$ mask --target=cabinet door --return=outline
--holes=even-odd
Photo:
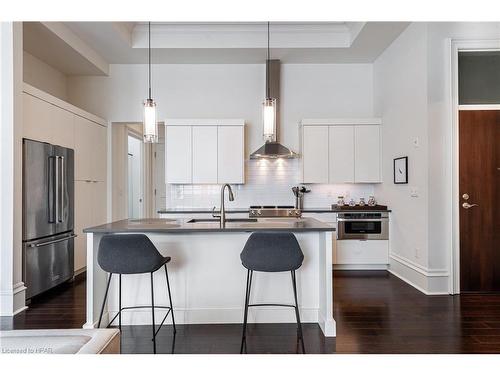
[[[360,126],[355,126],[355,182],[360,183],[374,183],[381,182],[380,169],[380,129],[378,125],[362,125]]]
[[[75,134],[74,129],[74,117],[75,117],[72,113],[58,107],[51,105],[51,112],[52,134],[52,139],[51,143],[65,147],[69,148],[74,149],[74,138]]]
[[[194,126],[192,129],[192,183],[197,184],[209,183],[213,184],[217,184],[217,126]]]
[[[303,183],[328,183],[328,141],[328,126],[304,126],[303,129],[303,178]]]
[[[244,126],[220,126],[218,129],[218,161],[217,159],[218,181],[219,184],[227,183],[236,184],[244,184]]]
[[[91,226],[101,225],[107,222],[107,194],[106,183],[98,181],[91,184],[92,197],[91,212]]]
[[[94,133],[93,129],[94,123],[84,118],[75,115],[74,119],[75,131],[75,180],[94,180],[93,172],[93,168],[95,147]]]
[[[354,172],[355,168],[354,161],[354,126],[329,126],[329,183],[350,183],[354,182]]]
[[[43,142],[51,142],[52,131],[51,122],[51,105],[37,98],[23,92],[23,137]]]
[[[192,183],[192,131],[191,126],[166,126],[165,140],[166,144],[165,157],[165,169],[166,183],[179,184],[187,184]]]
[[[384,240],[370,240],[366,241],[356,240],[338,240],[336,243],[336,248],[334,260],[334,264],[383,265],[389,264],[389,258],[388,241]]]
[[[86,235],[82,229],[92,226],[92,203],[94,198],[92,192],[92,187],[93,183],[84,181],[75,181],[75,195],[74,199],[75,203],[75,233],[77,236],[74,243],[74,252],[75,272],[86,266]]]
[[[107,128],[98,124],[90,122],[93,144],[93,149],[91,163],[92,164],[91,173],[92,180],[101,182],[106,181],[107,163]]]

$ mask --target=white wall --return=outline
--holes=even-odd
[[[67,101],[67,76],[56,69],[37,58],[25,51],[23,52],[23,81],[31,85],[63,100]]]
[[[460,39],[474,40],[485,39],[500,39],[500,23],[478,23],[467,22],[463,23],[413,23],[393,42],[374,63],[374,92],[375,114],[381,116],[384,124],[383,137],[384,147],[383,154],[384,184],[376,186],[375,193],[389,203],[394,211],[391,230],[391,252],[402,259],[391,259],[391,268],[424,291],[430,293],[446,293],[448,289],[448,273],[451,250],[452,216],[451,189],[452,184],[451,163],[451,116],[452,106],[450,98],[450,41]],[[392,185],[392,158],[404,155],[409,155],[409,184],[402,186]],[[419,198],[410,198],[410,188],[416,186],[419,191]],[[413,143],[414,138],[419,137],[419,146],[415,147]],[[415,252],[416,248],[421,248],[422,252]]]
[[[385,182],[375,188],[376,194],[381,200],[389,203],[392,210],[391,241],[392,252],[416,263],[425,268],[428,266],[428,249],[427,228],[428,212],[427,169],[428,163],[427,126],[427,113],[426,28],[425,24],[412,24],[374,63],[374,90],[376,94],[376,115],[381,116],[383,120],[382,135],[383,142],[382,155],[382,168]],[[408,156],[409,185],[393,185],[393,158]],[[418,187],[419,195],[416,199],[410,196],[410,187]],[[414,147],[412,141],[418,138],[419,147]]]
[[[261,104],[265,91],[265,64],[207,64],[153,65],[153,96],[157,102],[159,120],[166,118],[243,118],[246,122],[246,157],[262,144]],[[324,117],[371,117],[373,113],[373,75],[372,64],[282,64],[281,85],[281,103],[282,121],[280,131],[281,142],[298,152],[299,146],[298,122],[303,118]],[[68,98],[71,103],[107,119],[112,122],[142,122],[142,103],[147,94],[147,65],[110,65],[110,77],[68,77]],[[290,187],[299,182],[299,165],[297,159],[280,163],[247,161],[247,183],[236,191],[238,198],[231,204],[235,207],[246,207],[250,204],[294,204]],[[170,207],[208,207],[219,203],[218,186],[174,186],[171,191],[167,190],[167,202]],[[313,192],[306,197],[305,205],[329,205],[336,201],[336,195],[347,191],[355,197],[366,196],[373,194],[373,185],[350,186],[312,186]]]

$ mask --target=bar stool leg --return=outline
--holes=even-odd
[[[97,328],[100,328],[100,326],[102,319],[104,308],[108,294],[110,284],[112,276],[112,273],[110,273],[109,276],[105,293],[103,301],[101,308],[100,315]]]
[[[170,288],[169,281],[168,273],[167,269],[167,265],[165,264],[164,266],[167,284],[167,287],[170,305],[170,312],[172,317],[173,329],[174,335],[176,332],[176,328],[174,314],[173,306],[172,301]]]
[[[249,301],[250,297],[251,285],[253,273],[253,271],[249,270],[247,270],[246,292],[245,298],[244,319],[243,325],[242,340],[240,350],[240,354],[243,354],[243,350],[244,346],[246,350],[246,330],[247,326],[248,310]]]
[[[122,279],[122,275],[120,273],[119,275],[119,328],[120,332],[122,328],[121,325],[121,319],[122,305],[121,301],[122,295],[122,282],[121,284]]]
[[[305,354],[305,348],[302,329],[302,325],[301,324],[299,311],[298,304],[297,292],[296,283],[296,277],[294,269],[291,273],[295,303],[295,309],[296,317],[298,328],[298,338],[299,338],[301,342],[302,350],[303,354]]]
[[[151,279],[151,296],[152,306],[151,304],[152,310],[152,326],[153,340],[153,344],[154,354],[156,354],[156,346],[155,323],[154,304],[154,289],[153,276],[153,272],[150,273]]]

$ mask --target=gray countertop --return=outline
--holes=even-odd
[[[207,213],[211,213],[213,209],[203,208],[165,208],[167,209],[158,210],[158,214],[186,214]],[[303,208],[302,211],[304,213],[329,213],[348,212],[352,212],[351,210],[333,209],[330,207],[318,207],[314,208]],[[225,213],[248,213],[250,209],[246,208],[228,208]],[[381,210],[377,212],[389,212],[392,210]]]
[[[238,232],[271,231],[306,232],[320,232],[335,231],[335,228],[328,224],[312,218],[302,218],[298,219],[284,218],[276,218],[268,219],[264,218],[253,221],[243,221],[236,219],[233,221],[228,221],[225,228],[221,228],[218,221],[201,221],[194,223],[187,222],[191,219],[130,219],[113,222],[94,227],[84,229],[84,233],[186,233],[209,232]]]

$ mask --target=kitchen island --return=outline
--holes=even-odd
[[[106,286],[106,275],[97,263],[97,251],[102,235],[113,233],[145,233],[164,256],[172,256],[172,261],[168,264],[176,324],[242,323],[245,294],[246,270],[241,264],[239,254],[252,231],[287,231],[295,234],[305,256],[303,265],[297,272],[297,283],[299,303],[302,322],[317,322],[326,336],[335,336],[335,322],[333,318],[332,265],[332,234],[335,229],[330,225],[311,218],[286,218],[260,219],[229,219],[223,229],[217,221],[208,219],[153,219],[123,220],[85,229],[87,236],[87,320],[84,328],[96,327]],[[290,273],[265,273],[255,272],[252,287],[251,303],[290,303],[293,299]],[[141,275],[125,275],[122,279],[122,306],[147,305],[151,303],[149,274]],[[286,323],[295,322],[294,309],[264,306],[250,309],[249,323]],[[126,310],[122,314],[122,324],[135,325],[151,324],[151,309]],[[118,279],[111,282],[107,306],[103,318],[104,323],[118,311]],[[163,272],[155,272],[155,305],[168,305],[167,300],[165,276]],[[160,311],[156,316],[159,324],[164,315]]]

